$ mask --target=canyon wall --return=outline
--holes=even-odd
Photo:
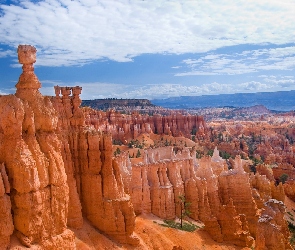
[[[1,240],[11,235],[14,227],[14,232],[22,244],[28,247],[35,243],[45,249],[63,249],[68,248],[75,249],[74,234],[66,226],[67,221],[69,192],[64,165],[61,154],[61,143],[58,139],[56,132],[58,119],[56,111],[48,97],[43,97],[38,90],[41,86],[34,72],[33,64],[35,60],[36,51],[34,47],[23,45],[18,48],[19,61],[23,66],[23,71],[16,86],[17,90],[15,95],[0,96],[0,156],[2,181],[6,190],[1,192],[2,211],[1,216],[5,215],[6,220],[1,220],[1,229],[5,224],[8,228],[1,231]],[[3,248],[7,247],[7,240],[4,244]]]
[[[35,60],[36,49],[28,45],[20,45],[18,49],[19,60],[23,65],[23,71],[16,86],[17,90],[15,95],[0,96],[0,161],[1,165],[0,186],[0,200],[1,204],[0,217],[0,249],[9,247],[10,236],[14,233],[23,245],[29,247],[33,245],[39,246],[43,249],[75,249],[74,233],[67,227],[82,228],[84,215],[91,224],[114,239],[122,243],[138,244],[138,239],[133,236],[135,221],[135,216],[129,195],[124,192],[121,174],[116,164],[113,160],[112,149],[112,139],[110,135],[99,132],[86,125],[83,113],[79,108],[81,101],[79,96],[81,88],[55,87],[56,97],[45,97],[40,94],[39,89],[41,85],[34,72],[33,64]]]
[[[177,158],[169,147],[146,150],[142,162],[134,164],[125,175],[126,185],[129,185],[129,190],[136,214],[152,213],[163,219],[173,219],[181,216],[180,200],[179,196],[184,195],[186,200],[190,204],[189,208],[191,212],[190,217],[195,220],[201,220],[205,225],[205,229],[217,242],[231,242],[237,245],[250,247],[255,240],[258,245],[269,246],[273,243],[262,243],[263,239],[269,237],[272,232],[265,230],[266,225],[260,223],[269,209],[269,205],[275,199],[279,199],[278,203],[283,205],[284,193],[281,184],[277,187],[264,176],[250,174],[243,170],[248,168],[247,161],[242,160],[238,155],[233,162],[234,169],[228,170],[224,160],[219,156],[216,148],[212,157],[201,158],[197,164],[193,164],[193,158],[189,152],[183,152],[184,157]],[[285,220],[274,220],[284,249],[291,249],[288,240],[289,233],[286,231],[287,225]],[[285,207],[281,206],[272,213],[271,217],[283,216]],[[117,157],[117,161],[122,162],[127,158]]]
[[[163,134],[175,136],[183,136],[190,139],[194,136],[197,137],[205,137],[207,128],[203,117],[194,115],[184,115],[180,113],[171,112],[173,114],[165,116],[158,114],[152,116],[146,115],[141,115],[135,112],[131,115],[122,114],[111,110],[106,112],[95,110],[88,108],[84,108],[83,111],[86,118],[86,123],[96,128],[97,130],[110,132],[113,139],[124,144],[135,138],[142,133],[148,133]]]
[[[59,115],[59,136],[63,142],[64,148],[63,154],[64,160],[67,164],[68,183],[73,197],[70,201],[70,206],[77,209],[68,215],[68,223],[70,226],[81,227],[82,220],[81,207],[84,216],[89,220],[92,225],[108,235],[110,237],[122,243],[134,244],[138,244],[138,240],[133,234],[135,223],[135,216],[129,195],[125,193],[121,174],[115,161],[113,161],[112,142],[112,138],[110,134],[106,132],[101,132],[86,124],[83,113],[79,107],[81,103],[80,95],[81,91],[81,87],[62,87],[56,86],[55,89],[56,96],[51,99]]]

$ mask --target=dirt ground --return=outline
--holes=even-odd
[[[243,248],[227,243],[216,243],[205,230],[201,228],[193,232],[187,232],[171,228],[161,226],[162,220],[154,215],[141,215],[136,218],[135,234],[140,240],[140,245],[135,247],[124,245],[114,242],[94,228],[90,224],[87,220],[84,220],[83,228],[79,229],[71,229],[75,232],[76,240],[77,250],[154,250],[179,250],[250,250],[250,248]],[[295,217],[295,204],[293,201],[286,197],[285,203],[287,212]],[[11,249],[15,250],[28,249],[22,246],[21,245],[14,235],[11,241]],[[36,246],[32,246],[31,249],[41,250]]]
[[[136,218],[135,234],[140,240],[140,245],[135,247],[119,244],[111,240],[93,227],[90,224],[87,220],[84,220],[83,228],[79,229],[71,229],[75,232],[76,240],[77,250],[154,250],[229,250],[250,250],[250,248],[242,248],[231,244],[215,242],[205,230],[201,228],[193,232],[187,232],[171,228],[161,226],[162,220],[154,215],[141,215]],[[285,203],[286,207],[286,217],[295,217],[295,202],[286,197]],[[16,250],[28,249],[21,245],[14,234],[11,239],[11,249]],[[29,249],[42,250],[37,246],[33,246]]]
[[[171,250],[175,247],[180,247],[173,249],[180,250],[221,250],[245,250],[251,248],[243,248],[235,246],[231,244],[222,243],[218,243],[213,240],[204,229],[199,229],[194,232],[187,232],[171,228],[164,227],[158,224],[163,221],[154,215],[141,215],[136,218],[135,234],[140,240],[140,245],[135,247],[125,245],[121,245],[113,242],[93,228],[86,220],[83,228],[79,230],[73,230],[76,235],[76,239],[77,249],[86,250],[98,250],[102,249],[107,250],[115,249],[134,250]]]

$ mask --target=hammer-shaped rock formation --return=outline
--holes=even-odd
[[[36,49],[28,45],[20,45],[18,49],[19,60],[23,65],[23,72],[16,86],[17,90],[15,95],[0,96],[0,160],[1,164],[0,187],[0,229],[0,249],[7,248],[14,229],[16,235],[22,244],[28,247],[35,244],[43,249],[75,249],[74,233],[66,227],[82,228],[83,220],[82,212],[90,221],[93,225],[113,238],[123,243],[137,244],[138,240],[132,236],[135,222],[135,214],[129,197],[124,191],[121,174],[118,167],[112,158],[112,139],[108,134],[104,134],[86,126],[83,113],[79,106],[81,102],[79,95],[81,91],[80,87],[55,87],[56,97],[45,97],[40,94],[39,89],[41,85],[34,72],[33,64],[35,60]]]
[[[17,236],[24,245],[39,244],[45,249],[56,249],[75,248],[74,235],[66,226],[69,196],[66,174],[64,170],[64,163],[60,152],[61,144],[56,134],[58,117],[49,98],[42,96],[38,90],[41,85],[33,71],[36,49],[31,46],[23,45],[18,48],[19,61],[23,64],[23,71],[17,84],[16,95],[0,96],[0,162],[4,163],[10,186],[10,200],[3,194],[4,207],[0,207],[8,214],[11,200],[11,208],[13,212],[13,223]],[[8,228],[6,234],[11,233],[10,214],[6,216]],[[2,180],[7,183],[7,179],[2,165]],[[9,191],[8,184],[5,184],[5,191]]]

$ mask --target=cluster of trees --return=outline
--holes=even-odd
[[[128,143],[128,147],[131,148],[138,148],[143,149],[144,147],[144,143],[140,143],[136,138],[136,140],[132,140]]]
[[[141,153],[139,149],[138,150],[135,156],[134,153],[131,155],[129,153],[129,158],[137,158],[141,157]]]

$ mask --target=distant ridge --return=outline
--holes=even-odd
[[[153,104],[167,108],[176,109],[200,108],[211,107],[248,107],[253,106],[262,105],[271,110],[286,111],[295,110],[295,90],[290,91],[269,92],[249,93],[228,94],[214,95],[192,96],[187,96],[173,97],[165,99],[156,99],[152,100]]]
[[[140,106],[144,107],[151,106],[155,106],[147,99],[122,99],[112,98],[109,98],[105,99],[101,99],[87,100],[83,100],[82,102],[82,106],[88,106],[95,109],[105,110],[115,108],[116,110],[119,106],[121,108],[128,107],[136,107]]]

